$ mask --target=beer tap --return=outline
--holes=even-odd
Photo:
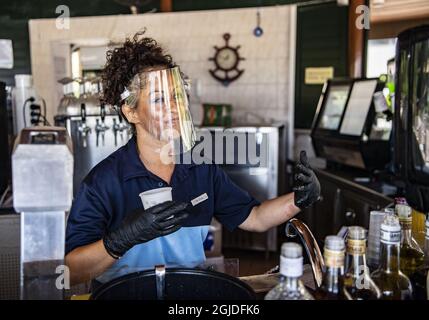
[[[99,119],[96,119],[96,124],[95,128],[96,134],[96,145],[98,148],[99,144],[99,137],[101,131],[102,133],[102,129],[103,131],[101,124],[100,126],[100,122]]]
[[[104,102],[101,101],[100,109],[101,123],[101,125],[99,119],[96,119],[96,133],[97,135],[96,144],[98,147],[98,142],[99,134],[101,134],[102,142],[103,147],[105,144],[105,130],[106,132],[109,128],[105,123],[105,114],[106,116],[105,106]]]
[[[86,123],[86,107],[85,103],[81,103],[81,123],[78,128],[78,130],[81,134],[81,135],[83,146],[85,149],[87,146],[87,137],[90,132],[91,134],[91,129]]]
[[[119,130],[120,132],[120,126],[115,117],[113,120],[113,124],[114,140],[115,146],[117,146],[117,136]],[[121,134],[122,136],[122,131]]]
[[[124,139],[123,132],[128,132],[129,127],[123,120],[122,116],[119,113],[118,116],[119,122],[118,127],[120,134],[122,143]]]

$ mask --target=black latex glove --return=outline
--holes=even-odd
[[[295,205],[301,209],[304,209],[310,206],[314,203],[319,200],[320,196],[321,190],[320,184],[317,177],[314,172],[311,168],[308,162],[307,156],[305,151],[301,151],[299,163],[295,166],[294,187],[293,186],[294,194],[294,201]]]
[[[184,220],[188,217],[188,213],[184,211],[188,205],[187,203],[176,203],[172,201],[168,201],[152,207],[146,210],[142,208],[136,210],[128,215],[117,229],[108,233],[103,239],[104,246],[109,254],[115,258],[119,258],[135,245],[149,241],[155,238],[170,234],[180,229]]]

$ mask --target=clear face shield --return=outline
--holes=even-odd
[[[178,67],[144,72],[135,75],[130,84],[121,95],[122,102],[132,108],[140,107],[142,109],[137,111],[143,118],[142,124],[145,130],[153,137],[160,142],[161,149],[160,152],[166,152],[170,155],[177,155],[189,151],[194,145],[196,140],[196,136],[189,108],[188,98],[184,82]]]

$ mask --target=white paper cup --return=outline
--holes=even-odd
[[[380,235],[381,233],[380,228],[386,214],[386,212],[380,211],[370,211],[370,224],[369,228],[368,239],[367,256],[368,264],[373,267],[378,267],[380,260]]]
[[[172,201],[172,188],[170,187],[165,187],[163,188],[159,188],[146,191],[139,194],[140,197],[142,201],[144,209],[146,210],[158,204],[168,201]]]
[[[368,233],[375,235],[379,235],[380,233],[380,228],[386,214],[385,212],[379,211],[371,211],[370,214],[369,230],[370,232]]]

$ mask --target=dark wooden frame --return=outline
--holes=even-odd
[[[241,46],[232,47],[228,44],[231,37],[230,33],[226,33],[222,36],[225,41],[225,45],[221,47],[213,46],[216,51],[214,56],[208,59],[209,61],[213,61],[215,65],[215,69],[209,69],[210,74],[217,80],[225,86],[227,86],[232,82],[236,80],[243,74],[244,70],[238,69],[238,65],[240,61],[244,60],[246,59],[240,56],[238,51]],[[221,51],[227,49],[232,50],[236,56],[236,60],[234,64],[231,68],[225,69],[221,67],[218,63],[217,58]],[[234,76],[229,76],[228,73],[234,70],[238,73]],[[219,71],[225,72],[224,78],[215,73],[217,73]]]

